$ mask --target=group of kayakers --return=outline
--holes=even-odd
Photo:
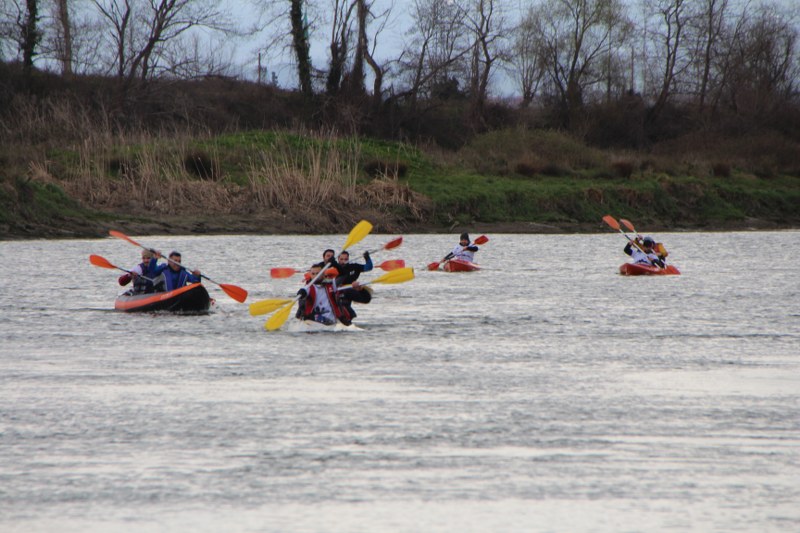
[[[321,261],[313,264],[304,274],[304,285],[297,291],[295,300],[284,301],[287,303],[296,301],[299,305],[295,315],[297,319],[328,325],[342,324],[348,327],[357,315],[353,303],[368,304],[372,301],[372,289],[359,282],[360,274],[374,270],[374,266],[369,251],[363,253],[363,262],[351,261],[349,252],[343,249],[337,257],[334,249],[325,249]],[[119,285],[126,286],[132,282],[134,286],[124,294],[132,296],[175,291],[189,284],[200,283],[203,276],[198,269],[190,270],[183,266],[181,253],[173,250],[166,258],[167,262],[159,264],[158,260],[165,257],[159,251],[145,247],[118,232],[109,232],[143,248],[141,262],[119,277]],[[657,242],[651,237],[638,235],[629,220],[620,219],[635,235],[634,239],[623,231],[616,220],[609,215],[602,218],[611,227],[620,231],[629,240],[623,250],[634,261],[623,266],[621,273],[631,274],[630,269],[650,269],[657,272],[640,272],[645,273],[679,273],[674,267],[665,265],[668,253],[663,244]],[[487,243],[488,237],[480,236],[473,242],[467,232],[460,234],[458,244],[442,260],[428,265],[428,270],[438,270],[442,263],[446,271],[460,271],[480,268],[473,263],[479,245]],[[247,295],[243,289],[227,284],[216,283],[230,296],[243,303]],[[386,279],[386,275],[366,283],[396,283],[413,278],[413,269],[406,269],[411,272],[407,277]],[[95,266],[120,269],[99,256],[89,258]],[[265,300],[259,304],[262,313],[274,308],[271,300]],[[393,249],[403,241],[401,237],[385,244],[384,249]],[[378,267],[390,271],[389,263],[405,263],[401,260],[383,262]],[[286,277],[282,272],[297,273],[294,269],[280,268],[281,274],[272,277]],[[359,236],[359,240],[370,230],[371,226]],[[281,299],[276,305],[280,307],[285,304]],[[459,263],[455,268],[447,263]],[[289,316],[281,312],[282,317]]]
[[[372,271],[373,265],[369,252],[363,252],[365,263],[350,262],[350,253],[344,249],[334,260],[335,250],[328,249],[323,252],[323,261],[314,264],[304,275],[305,285],[297,291],[298,301],[298,309],[295,316],[299,319],[317,322],[327,325],[334,325],[337,321],[349,326],[357,315],[352,306],[352,302],[367,304],[372,300],[372,292],[370,288],[362,285],[357,281],[362,272]]]

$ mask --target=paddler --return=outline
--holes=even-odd
[[[176,251],[172,251],[169,255],[169,262],[158,266],[155,271],[156,275],[163,275],[162,278],[156,281],[156,287],[166,291],[171,291],[182,287],[190,283],[199,283],[201,280],[201,272],[197,269],[190,272],[184,267],[181,264],[182,257],[180,252]],[[160,252],[155,251],[156,257],[161,257]]]
[[[466,231],[460,235],[460,239],[459,244],[442,260],[445,261],[451,259],[455,259],[464,261],[473,262],[475,253],[479,250],[478,246],[472,244],[468,233]]]
[[[340,274],[336,281],[336,286],[351,285],[350,287],[339,290],[338,294],[341,305],[345,308],[350,316],[351,320],[358,315],[352,308],[352,302],[367,304],[371,301],[372,297],[371,289],[360,285],[357,280],[362,272],[367,272],[373,270],[373,264],[369,252],[365,251],[363,255],[365,260],[365,264],[350,262],[350,255],[348,251],[341,251],[337,258]]]
[[[130,273],[126,273],[119,277],[118,281],[121,286],[125,286],[133,279],[133,287],[129,294],[134,294],[153,293],[155,289],[153,281],[158,274],[157,270],[159,266],[155,257],[155,250],[142,250],[141,258],[142,262],[131,269]]]
[[[322,276],[317,277],[324,264],[314,264],[306,275],[306,284],[316,277],[314,284],[305,286],[296,292],[299,298],[296,317],[305,320],[310,320],[327,325],[334,325],[338,319],[343,325],[350,325],[353,321],[347,309],[342,306],[338,300],[337,296],[335,279],[339,276],[339,271],[335,268],[327,268]]]
[[[645,237],[640,241],[638,237],[633,242],[629,241],[624,248],[624,253],[631,256],[634,263],[639,264],[655,265],[661,268],[665,268],[665,263],[663,259],[659,257],[655,250],[656,244],[652,237]]]

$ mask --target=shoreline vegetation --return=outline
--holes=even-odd
[[[631,219],[651,231],[783,229],[800,228],[800,142],[795,135],[767,127],[673,127],[669,135],[663,128],[647,142],[623,142],[609,130],[601,143],[596,132],[578,133],[554,126],[541,111],[498,106],[492,111],[495,123],[468,128],[468,105],[460,100],[440,102],[439,108],[415,119],[428,133],[409,136],[396,124],[391,135],[381,135],[381,115],[362,118],[371,128],[344,127],[340,119],[320,120],[326,101],[311,101],[299,94],[241,82],[152,83],[144,93],[118,95],[107,79],[52,79],[43,74],[16,87],[0,84],[0,235],[0,239],[102,237],[113,227],[134,234],[303,234],[342,233],[360,219],[370,220],[383,233],[450,233],[465,229],[486,233],[561,233],[606,231],[600,217],[609,213]]]

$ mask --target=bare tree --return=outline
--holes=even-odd
[[[714,61],[721,53],[719,48],[725,25],[726,14],[728,10],[728,0],[703,0],[700,13],[697,19],[698,24],[697,35],[698,52],[697,57],[700,68],[700,85],[698,91],[699,106],[702,111],[705,107],[711,81],[712,71]]]
[[[453,3],[448,3],[437,0],[415,0],[410,14],[412,19],[412,28],[409,34],[410,38],[404,49],[399,62],[402,73],[406,76],[405,89],[397,92],[396,97],[410,97],[412,109],[416,108],[417,102],[421,97],[433,95],[434,87],[445,85],[460,69],[459,64],[471,49],[463,33],[465,12]]]
[[[34,59],[38,52],[37,48],[42,38],[42,33],[39,26],[40,18],[38,0],[25,0],[24,6],[17,4],[16,22],[17,32],[16,38],[22,57],[23,70],[26,74],[29,74],[33,66]]]
[[[790,102],[800,86],[800,62],[798,58],[798,30],[788,13],[781,12],[774,6],[762,6],[757,9],[754,18],[744,25],[744,31],[738,33],[738,38],[731,43],[732,52],[728,76],[729,103],[736,112],[757,118],[770,117],[769,113],[773,112]]]
[[[647,7],[657,16],[657,24],[650,34],[657,41],[656,46],[661,69],[661,77],[655,102],[648,112],[648,120],[652,122],[657,120],[671,96],[677,77],[688,67],[690,57],[685,42],[687,26],[693,15],[689,12],[689,2],[685,0],[648,0]]]
[[[294,54],[297,62],[298,76],[301,92],[307,96],[313,95],[312,74],[312,63],[310,57],[310,48],[307,16],[303,8],[303,0],[290,0],[290,11],[291,31]]]
[[[170,51],[170,47],[183,46],[179,41],[185,36],[190,35],[190,30],[200,28],[224,32],[231,29],[226,17],[216,8],[217,0],[92,0],[101,16],[108,22],[110,30],[107,34],[113,43],[115,56],[114,64],[117,75],[129,85],[138,80],[145,81],[160,72],[175,71],[174,65],[169,63],[176,58]]]
[[[519,24],[512,31],[512,42],[508,62],[512,76],[516,81],[522,97],[521,107],[528,107],[532,101],[544,74],[543,58],[541,54],[543,50],[536,29],[535,12],[529,7]]]
[[[631,26],[623,11],[623,7],[619,0],[550,0],[535,7],[536,31],[541,35],[542,52],[547,69],[549,82],[557,95],[564,125],[570,126],[583,106],[585,90],[602,80],[601,61],[609,49],[616,49],[623,44]]]
[[[62,73],[68,76],[72,74],[73,70],[73,48],[72,27],[70,13],[70,5],[69,0],[55,0],[56,14],[56,18],[58,22],[56,26],[56,47],[57,57],[62,67]]]
[[[352,16],[354,4],[348,0],[333,0],[332,11],[331,32],[329,46],[330,57],[326,83],[326,93],[331,96],[335,96],[339,91],[342,79],[345,72],[352,36]]]
[[[472,37],[472,57],[470,73],[470,92],[473,115],[477,120],[482,120],[490,80],[495,63],[502,55],[502,45],[503,35],[507,30],[503,13],[499,10],[499,3],[494,0],[471,0],[466,10],[465,22]]]

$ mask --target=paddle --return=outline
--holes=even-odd
[[[270,276],[275,279],[281,279],[291,277],[292,275],[305,272],[305,270],[299,270],[288,267],[278,267],[270,269]],[[386,271],[391,271],[405,267],[405,261],[401,259],[395,260],[387,260],[376,266],[376,267]]]
[[[265,299],[250,304],[249,311],[251,316],[255,316],[270,313],[289,303],[292,303],[296,300],[288,299],[279,299]]]
[[[114,265],[107,260],[101,256],[97,255],[90,255],[89,258],[91,264],[98,267],[110,269],[117,269],[132,275],[135,274],[131,271]],[[148,280],[146,281],[154,282],[154,280],[145,276],[141,276],[142,278]]]
[[[403,240],[403,236],[401,236],[389,241],[385,244],[379,249],[367,252],[370,254],[373,254],[381,250],[390,250],[398,247],[402,244]]]
[[[619,223],[613,216],[609,215],[605,215],[602,220],[613,229],[617,230],[633,245],[641,252],[645,254],[645,258],[651,266],[657,266],[658,268],[662,268],[654,263],[647,255],[638,243],[633,239],[621,228]],[[633,232],[632,225],[628,220],[621,219]]]
[[[295,302],[299,300],[299,295],[289,300],[271,317],[266,322],[264,326],[267,331],[273,331],[279,329],[285,323],[289,316]],[[365,220],[362,220],[352,229],[348,236],[342,249],[345,250],[360,241],[368,235],[372,229],[372,224]],[[305,286],[307,287],[313,285],[317,280],[327,269],[331,263],[326,263],[314,277]],[[265,304],[264,307],[269,307]]]
[[[433,262],[427,265],[427,269],[431,271],[439,270],[440,263],[447,261],[454,256],[452,252],[445,256],[442,260],[437,262]],[[474,240],[470,245],[482,245],[489,241],[489,238],[485,235],[481,235]],[[462,250],[466,248],[467,247],[462,247]]]
[[[244,303],[248,295],[247,291],[242,288],[235,285],[220,283],[201,273],[200,277],[209,281],[217,285],[229,296],[233,299],[241,303]],[[118,231],[110,230],[109,233],[111,236],[125,240],[134,245],[147,250],[154,251],[151,249],[146,247],[124,234]],[[187,269],[182,265],[172,260],[167,257],[163,257],[169,262],[178,265],[183,269]]]
[[[364,283],[359,283],[362,287],[367,285],[379,283],[392,284],[402,283],[414,279],[414,270],[410,267],[405,267],[387,273],[377,278]],[[352,287],[352,284],[336,288],[337,291],[345,290]]]

